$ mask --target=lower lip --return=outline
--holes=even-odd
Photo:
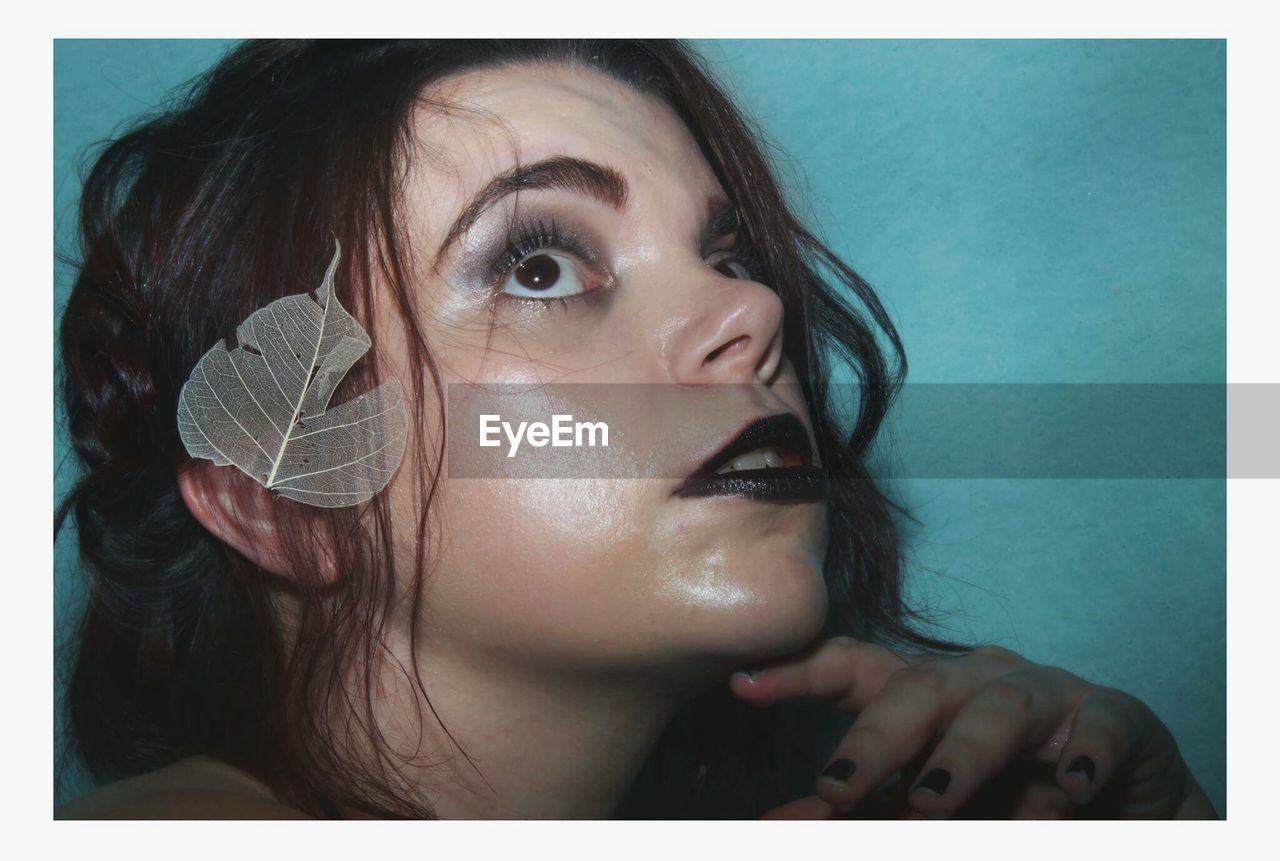
[[[827,497],[827,477],[824,470],[816,465],[735,471],[687,480],[675,493],[676,496],[691,498],[718,496],[735,496],[770,502],[785,503],[824,501]]]

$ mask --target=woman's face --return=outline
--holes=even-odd
[[[424,107],[418,119],[408,190],[408,227],[418,274],[418,318],[451,402],[495,384],[521,384],[533,400],[510,400],[512,426],[539,411],[609,419],[611,447],[586,450],[523,447],[510,459],[507,437],[499,448],[481,448],[474,415],[447,403],[448,457],[432,509],[424,632],[434,646],[513,664],[571,671],[710,671],[798,648],[817,634],[827,610],[821,566],[826,546],[826,506],[822,501],[768,500],[741,494],[690,496],[675,493],[684,478],[758,417],[792,412],[813,435],[792,367],[782,357],[782,302],[734,252],[738,238],[711,219],[726,195],[689,132],[667,105],[596,72],[574,67],[524,65],[462,73],[435,88],[454,108]],[[390,487],[401,564],[409,568],[418,522],[411,495],[416,470],[431,470],[431,459],[411,448]],[[378,323],[395,372],[407,381],[403,334],[390,315]],[[432,435],[424,454],[442,438],[435,404],[425,406]],[[796,455],[780,448],[775,454],[794,464]]]

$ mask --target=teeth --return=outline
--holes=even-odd
[[[779,468],[782,464],[782,454],[775,448],[769,447],[759,449],[743,454],[716,470],[716,474],[724,474],[735,471],[769,468]]]

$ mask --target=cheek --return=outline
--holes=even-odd
[[[437,502],[444,539],[429,589],[424,630],[454,646],[516,662],[618,668],[700,658],[738,662],[799,649],[817,634],[826,615],[826,593],[821,573],[826,527],[825,512],[820,506],[796,506],[670,505],[654,498],[667,491],[642,480],[475,480],[447,481]]]
[[[590,657],[609,648],[611,636],[633,626],[645,603],[644,575],[654,564],[650,525],[645,521],[645,495],[638,482],[595,480],[564,480],[476,479],[446,481],[438,501],[443,542],[432,586],[426,627],[486,650],[510,651],[522,655]]]

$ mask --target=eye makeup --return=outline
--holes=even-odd
[[[747,280],[764,283],[765,270],[762,260],[754,246],[749,241],[744,233],[739,233],[738,238],[731,248],[710,252],[714,254],[724,253],[728,255],[716,261],[713,267],[717,268],[726,263],[735,263],[741,266],[747,273]]]
[[[490,256],[485,268],[487,273],[486,282],[493,290],[501,293],[504,282],[522,261],[539,251],[554,250],[566,252],[584,262],[588,271],[579,273],[591,281],[603,281],[601,285],[588,287],[579,296],[610,287],[614,280],[608,272],[595,245],[584,232],[571,225],[564,226],[554,218],[534,217],[526,220],[517,221],[508,235],[504,246]],[[540,301],[535,297],[513,297]]]
[[[513,217],[492,229],[487,240],[472,252],[464,265],[467,280],[488,293],[495,302],[515,302],[526,306],[543,307],[558,303],[563,307],[582,299],[599,299],[615,286],[616,280],[605,260],[605,256],[590,230],[583,227],[574,219],[535,211]],[[584,287],[583,291],[572,295],[543,297],[514,295],[504,290],[504,285],[519,265],[540,251],[559,252],[573,258],[577,273]],[[727,277],[743,277],[747,280],[762,281],[764,269],[761,259],[743,231],[739,231],[731,247],[704,252],[708,257],[717,256],[716,260],[707,264]],[[722,269],[728,264],[734,264],[745,274],[736,275]]]

